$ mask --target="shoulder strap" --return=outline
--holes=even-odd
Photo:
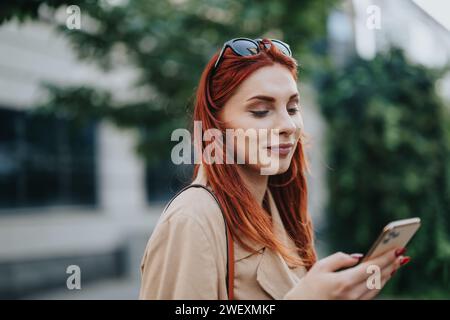
[[[227,266],[226,283],[228,295],[228,300],[234,300],[234,250],[233,241],[230,230],[227,223],[223,210],[215,194],[209,189],[205,186],[201,184],[191,184],[186,186],[176,193],[165,207],[163,213],[167,209],[173,200],[181,193],[189,188],[193,187],[202,188],[209,192],[215,200],[219,206],[224,220],[227,250]]]

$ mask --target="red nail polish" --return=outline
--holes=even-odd
[[[406,248],[399,248],[401,249],[397,249],[395,252],[395,256],[397,257],[404,254],[406,252]]]
[[[400,265],[402,266],[408,263],[411,259],[410,257],[403,257],[400,261]]]

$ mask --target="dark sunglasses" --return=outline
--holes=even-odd
[[[235,38],[224,43],[223,47],[213,68],[216,69],[223,57],[225,51],[228,47],[232,49],[234,53],[240,56],[249,56],[258,54],[260,52],[260,48],[259,44],[261,43],[262,39],[254,39],[254,40],[246,38]],[[292,53],[289,45],[279,40],[275,39],[270,39],[273,44],[284,54],[292,58]],[[265,43],[266,48],[268,48],[269,43]]]

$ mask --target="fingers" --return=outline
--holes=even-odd
[[[376,279],[369,284],[368,281],[370,276],[376,276],[378,275],[367,272],[364,281],[359,282],[352,288],[352,292],[349,294],[350,298],[355,300],[358,299],[371,299],[377,295],[381,290],[392,275],[395,269],[397,263],[399,266],[399,262],[390,265],[383,269],[379,275],[379,279]]]
[[[392,249],[374,259],[365,262],[353,268],[346,270],[341,271],[342,273],[347,274],[347,278],[352,278],[355,283],[365,282],[369,276],[375,272],[381,272],[388,266],[389,266],[395,262],[397,258],[396,249]],[[391,273],[394,269],[393,268],[389,270]]]
[[[368,264],[369,265],[375,265],[382,269],[395,262],[397,255],[396,256],[397,249],[392,249],[374,259],[364,262]]]
[[[358,255],[349,255],[342,252],[338,252],[334,254],[322,259],[317,262],[317,267],[325,271],[333,272],[340,269],[353,266],[359,262],[360,256]]]
[[[381,291],[381,290],[385,285],[390,278],[391,276],[391,272],[392,272],[390,268],[385,268],[385,270],[388,270],[381,275],[380,279],[380,283],[379,287],[375,286],[376,287],[370,287],[367,282],[367,281],[362,282],[358,287],[358,293],[359,295],[357,299],[362,300],[369,300],[375,298]]]
[[[395,273],[401,266],[406,264],[409,260],[410,262],[410,257],[398,256],[392,264],[384,268],[381,274],[380,287],[371,289],[367,286],[367,291],[359,298],[362,300],[372,299],[376,297],[380,292],[381,290],[392,277]]]
[[[395,262],[397,257],[395,253],[397,249],[392,249],[374,259],[365,262],[354,268],[347,270],[341,271],[344,272],[353,273],[352,277],[355,277],[355,282],[362,282],[366,280],[374,271],[373,266],[378,267],[380,271]]]
[[[400,255],[405,252],[404,249],[392,249],[377,257],[355,266],[361,258],[359,254],[350,255],[339,252],[320,260],[316,265],[323,271],[333,272],[346,267],[353,267],[349,269],[335,272],[339,277],[337,296],[346,299],[372,299],[378,295],[381,290],[400,266],[406,264],[411,258]]]
[[[360,297],[360,300],[369,300],[375,298],[381,291],[381,290],[385,285],[389,279],[390,278],[382,278],[380,288],[376,288],[368,289],[367,292]]]
[[[336,272],[339,274],[341,284],[338,291],[340,296],[346,299],[373,299],[379,294],[381,290],[392,277],[396,270],[410,261],[410,257],[401,256],[406,250],[393,249],[380,256],[349,269]],[[344,266],[356,265],[357,261],[349,262],[352,257],[341,253],[337,253],[326,258],[322,267],[327,268],[332,271],[331,269],[338,269]],[[359,256],[355,256],[353,260],[358,260]]]
[[[366,281],[362,281],[364,282],[361,282],[354,287],[354,291],[352,294],[352,299],[355,300],[362,299],[360,298],[367,294],[370,290],[367,285]]]
[[[370,289],[363,295],[358,299],[363,300],[369,300],[373,299],[380,293],[381,289]]]

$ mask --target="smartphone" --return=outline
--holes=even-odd
[[[375,242],[367,253],[360,262],[366,261],[373,257],[374,258],[380,255],[389,250],[396,248],[400,248],[405,247],[420,227],[421,222],[420,218],[414,218],[399,220],[392,222],[385,226],[383,230]]]

